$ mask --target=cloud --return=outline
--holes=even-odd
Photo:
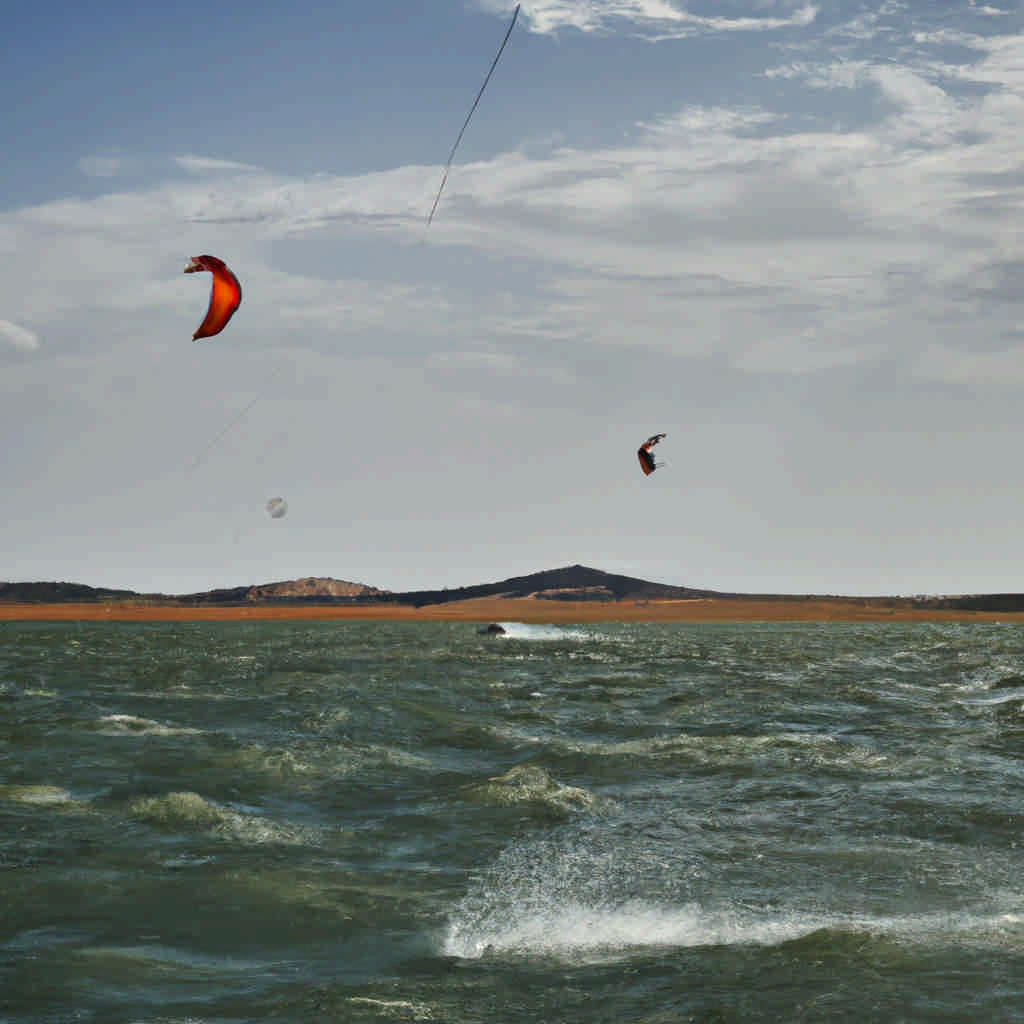
[[[721,15],[703,16],[690,13],[682,4],[665,0],[528,0],[522,6],[521,14],[529,30],[540,35],[550,35],[566,27],[585,33],[606,33],[619,26],[624,26],[652,41],[663,41],[682,38],[702,33],[773,30],[792,27],[806,27],[814,21],[819,8],[811,4],[804,4],[782,17],[761,16],[756,14],[732,17]],[[480,0],[483,10],[505,12],[511,10],[511,5],[503,0]]]
[[[47,263],[47,278],[17,269],[0,285],[0,298],[14,316],[45,326],[94,310],[100,319],[143,309],[191,324],[197,311],[195,282],[181,281],[180,267],[188,256],[220,246],[242,278],[246,296],[237,321],[256,339],[302,336],[310,346],[328,346],[339,333],[370,332],[407,352],[416,346],[401,339],[447,337],[435,365],[505,367],[500,340],[514,338],[568,350],[645,348],[685,358],[713,359],[748,373],[805,374],[899,358],[912,374],[925,372],[917,355],[929,344],[966,352],[970,336],[1003,331],[1017,306],[1009,269],[1024,257],[1014,226],[1024,202],[1024,182],[1013,127],[1024,112],[1024,37],[982,40],[969,63],[929,71],[926,61],[799,60],[764,72],[813,88],[860,90],[879,101],[855,132],[751,103],[733,106],[693,104],[636,125],[632,140],[594,150],[561,145],[530,155],[521,148],[457,168],[429,234],[423,228],[439,169],[415,165],[350,176],[285,177],[229,161],[178,157],[193,177],[90,199],[65,199],[0,216],[0,236],[17,245],[23,267]],[[284,239],[316,240],[323,257],[299,266],[279,254]],[[955,379],[989,376],[988,363],[963,361]],[[628,14],[651,16],[666,5],[625,5]],[[582,6],[611,17],[608,4]],[[956,82],[984,86],[957,93]],[[519,281],[510,299],[506,276]]]
[[[20,349],[27,350],[34,350],[39,348],[39,338],[34,332],[20,325],[7,320],[0,320],[0,340]]]
[[[766,124],[779,119],[777,115],[756,107],[732,108],[691,106],[675,114],[639,125],[647,135],[652,137],[673,135],[681,138],[701,134],[706,136],[714,133],[734,135]]]
[[[975,0],[969,0],[969,7],[974,12],[985,16],[996,17],[1003,17],[1013,15],[1013,11],[997,8],[990,5],[984,4],[979,5]]]
[[[763,74],[770,79],[799,79],[812,88],[830,89],[853,89],[865,85],[872,64],[868,61],[862,60],[841,59],[827,64],[815,64],[803,61],[797,61],[767,69]]]
[[[259,168],[243,163],[194,155],[174,156],[174,162],[183,169],[191,173],[203,173],[213,171],[258,171]]]
[[[904,32],[907,19],[908,4],[900,0],[883,0],[879,4],[860,11],[852,18],[837,24],[828,29],[826,35],[860,43],[873,41],[880,36]]]

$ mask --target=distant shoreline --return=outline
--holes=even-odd
[[[49,603],[0,603],[0,621],[78,622],[245,621],[372,621],[420,622],[443,621],[478,623],[514,621],[535,624],[626,622],[983,622],[1024,623],[1024,611],[990,611],[918,607],[898,602],[874,604],[854,600],[801,598],[781,599],[706,598],[662,600],[558,601],[530,598],[477,598],[418,607],[384,603],[361,605],[266,605],[200,606],[131,602]]]

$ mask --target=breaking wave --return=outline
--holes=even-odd
[[[561,814],[590,809],[595,803],[594,795],[584,789],[560,784],[538,765],[520,765],[503,774],[489,779],[482,783],[468,787],[467,792],[471,797],[481,803],[504,807],[521,806],[533,806]]]
[[[505,633],[497,638],[509,640],[543,641],[589,640],[594,638],[593,634],[580,629],[573,629],[549,625],[530,624],[518,622],[500,622]]]
[[[320,835],[314,830],[284,826],[257,815],[245,814],[207,799],[192,791],[177,791],[158,796],[136,798],[128,804],[128,813],[130,817],[167,831],[184,832],[202,832],[248,845],[273,844],[277,843],[289,845],[317,843]]]

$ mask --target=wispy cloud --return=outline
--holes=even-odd
[[[244,163],[195,155],[174,156],[174,162],[183,169],[189,172],[198,174],[214,171],[258,171],[259,168]]]
[[[979,4],[974,0],[968,0],[971,10],[981,15],[995,17],[1002,17],[1009,16],[1015,12],[999,8],[986,4]]]
[[[444,213],[426,235],[423,224],[437,169],[412,165],[363,175],[288,178],[227,161],[181,156],[194,178],[92,199],[52,202],[0,218],[0,237],[14,232],[28,262],[47,260],[49,281],[14,272],[0,294],[13,315],[38,325],[80,309],[176,308],[193,314],[193,294],[175,278],[179,262],[198,251],[220,251],[245,269],[246,300],[238,322],[266,335],[301,328],[310,338],[348,329],[526,338],[566,345],[652,348],[682,356],[714,357],[747,372],[804,373],[898,357],[920,370],[914,354],[931,343],[966,352],[971,344],[963,329],[1003,331],[1013,289],[988,285],[1024,256],[1014,225],[1024,202],[1024,178],[1013,131],[1024,108],[1024,37],[999,37],[980,43],[973,63],[934,75],[905,61],[801,61],[766,71],[813,87],[864,89],[881,99],[875,120],[852,132],[750,104],[730,107],[693,105],[637,126],[636,137],[626,144],[590,150],[559,146],[532,157],[518,149],[484,162],[464,165],[449,184]],[[415,242],[436,250],[499,255],[504,265],[530,267],[530,285],[517,291],[515,309],[472,301],[451,286],[434,293],[429,280],[397,286],[382,269],[362,269],[361,246],[368,240],[407,254]],[[331,255],[311,272],[270,267],[266,247],[275,240],[313,236],[329,243]],[[437,360],[495,360],[488,349],[463,341]],[[985,375],[992,363],[964,360],[956,373]],[[954,93],[952,82],[980,83],[984,88]]]
[[[561,29],[573,29],[585,33],[607,33],[620,28],[656,42],[682,38],[701,33],[761,31],[807,26],[815,20],[819,8],[812,4],[803,4],[783,16],[766,16],[761,14],[756,4],[751,5],[752,14],[734,16],[693,14],[681,3],[664,0],[527,0],[522,5],[522,17],[529,30],[540,35],[554,34]],[[514,5],[503,0],[479,0],[483,9],[498,12],[510,11]]]
[[[893,33],[903,34],[906,30],[905,15],[909,6],[904,0],[882,0],[882,2],[861,10],[851,18],[841,21],[829,29],[827,33],[831,37],[865,43],[885,35]]]
[[[33,331],[9,320],[0,320],[0,340],[16,348],[27,350],[36,350],[39,346],[39,338]]]

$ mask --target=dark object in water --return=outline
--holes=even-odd
[[[496,623],[492,623],[478,629],[478,634],[489,635],[504,635],[506,632],[502,626]]]

